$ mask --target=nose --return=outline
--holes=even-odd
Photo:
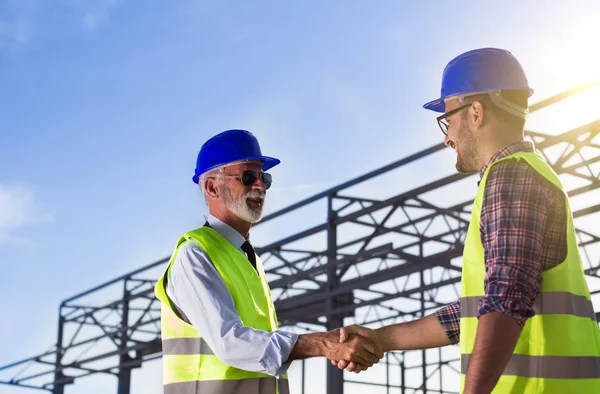
[[[452,147],[452,142],[449,138],[448,135],[445,135],[444,142],[445,145],[449,147]]]
[[[266,192],[266,187],[261,177],[258,177],[251,186],[252,189],[260,190],[262,193]]]

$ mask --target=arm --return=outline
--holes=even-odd
[[[322,333],[320,332],[300,335],[296,344],[290,355],[289,360],[301,359],[318,356],[323,356],[329,359],[347,359],[360,365],[366,369],[379,361],[383,356],[383,352],[379,346],[369,339],[358,335],[348,335],[348,342],[340,341],[340,329]]]
[[[361,337],[347,344],[339,344],[339,331],[298,335],[279,330],[268,332],[244,326],[235,308],[234,302],[225,284],[207,255],[196,242],[188,242],[180,246],[176,260],[170,270],[167,286],[167,293],[192,325],[202,333],[204,339],[215,354],[222,362],[240,369],[278,376],[284,375],[292,360],[317,356],[348,358],[369,367],[384,355]]]
[[[170,269],[167,286],[167,293],[192,325],[200,332],[211,349],[222,362],[240,369],[278,376],[284,375],[289,365],[286,361],[297,340],[298,335],[279,330],[268,332],[244,326],[235,308],[234,302],[225,284],[207,255],[196,242],[189,241],[180,247],[175,261]]]
[[[423,349],[446,346],[458,342],[459,334],[460,304],[458,301],[443,308],[435,313],[414,321],[387,326],[374,330],[355,325],[342,328],[340,332],[340,341],[344,342],[350,334],[359,335],[369,339],[375,343],[379,343],[383,351]],[[365,369],[347,359],[337,359],[333,358],[332,363],[342,369],[346,368],[350,372],[357,373]]]
[[[377,329],[376,332],[384,351],[401,350],[426,349],[440,347],[450,345],[451,342],[438,318],[438,314],[434,313],[418,320],[387,326]]]
[[[501,375],[513,352],[514,348],[521,333],[522,327],[518,321],[510,317],[499,312],[490,312],[480,318],[478,326],[474,350],[470,359],[466,375],[465,389],[464,394],[468,394],[491,393]]]
[[[552,205],[548,199],[550,191],[549,186],[545,180],[525,163],[503,162],[494,167],[488,177],[480,221],[480,231],[485,253],[486,276],[484,280],[484,297],[480,300],[478,314],[479,322],[474,349],[467,369],[465,393],[488,393],[493,390],[512,354],[526,320],[534,314],[533,308],[541,283],[542,262],[540,258],[548,207]]]

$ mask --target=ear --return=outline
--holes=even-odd
[[[480,128],[484,125],[485,109],[482,104],[478,101],[474,101],[469,111],[469,121],[473,130],[476,130]]]
[[[212,198],[218,198],[219,194],[219,189],[216,180],[213,178],[207,178],[204,184],[204,188],[206,195],[211,197]]]

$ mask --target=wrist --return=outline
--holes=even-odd
[[[387,352],[394,350],[398,350],[399,349],[395,349],[393,345],[390,341],[391,337],[390,333],[386,333],[387,327],[382,327],[375,330],[376,336],[377,334],[377,339],[384,353]]]
[[[328,339],[324,333],[316,332],[317,333],[307,334],[311,336],[311,342],[312,348],[315,352],[315,356],[320,356],[328,358],[331,358],[331,349]]]
[[[322,356],[327,357],[331,357],[331,349],[328,345],[329,341],[324,333],[309,333],[299,335],[298,339],[289,357],[290,360],[297,359],[302,359]]]

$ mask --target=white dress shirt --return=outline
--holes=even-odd
[[[297,340],[298,335],[280,330],[269,332],[244,326],[235,308],[233,299],[220,275],[213,264],[210,258],[197,241],[190,240],[183,243],[179,248],[175,259],[168,273],[166,293],[186,320],[198,330],[216,356],[224,363],[243,370],[263,373],[278,377],[284,376],[291,362],[286,362]],[[241,251],[241,246],[246,240],[240,233],[214,216],[210,215],[206,217],[209,225],[233,245]]]

